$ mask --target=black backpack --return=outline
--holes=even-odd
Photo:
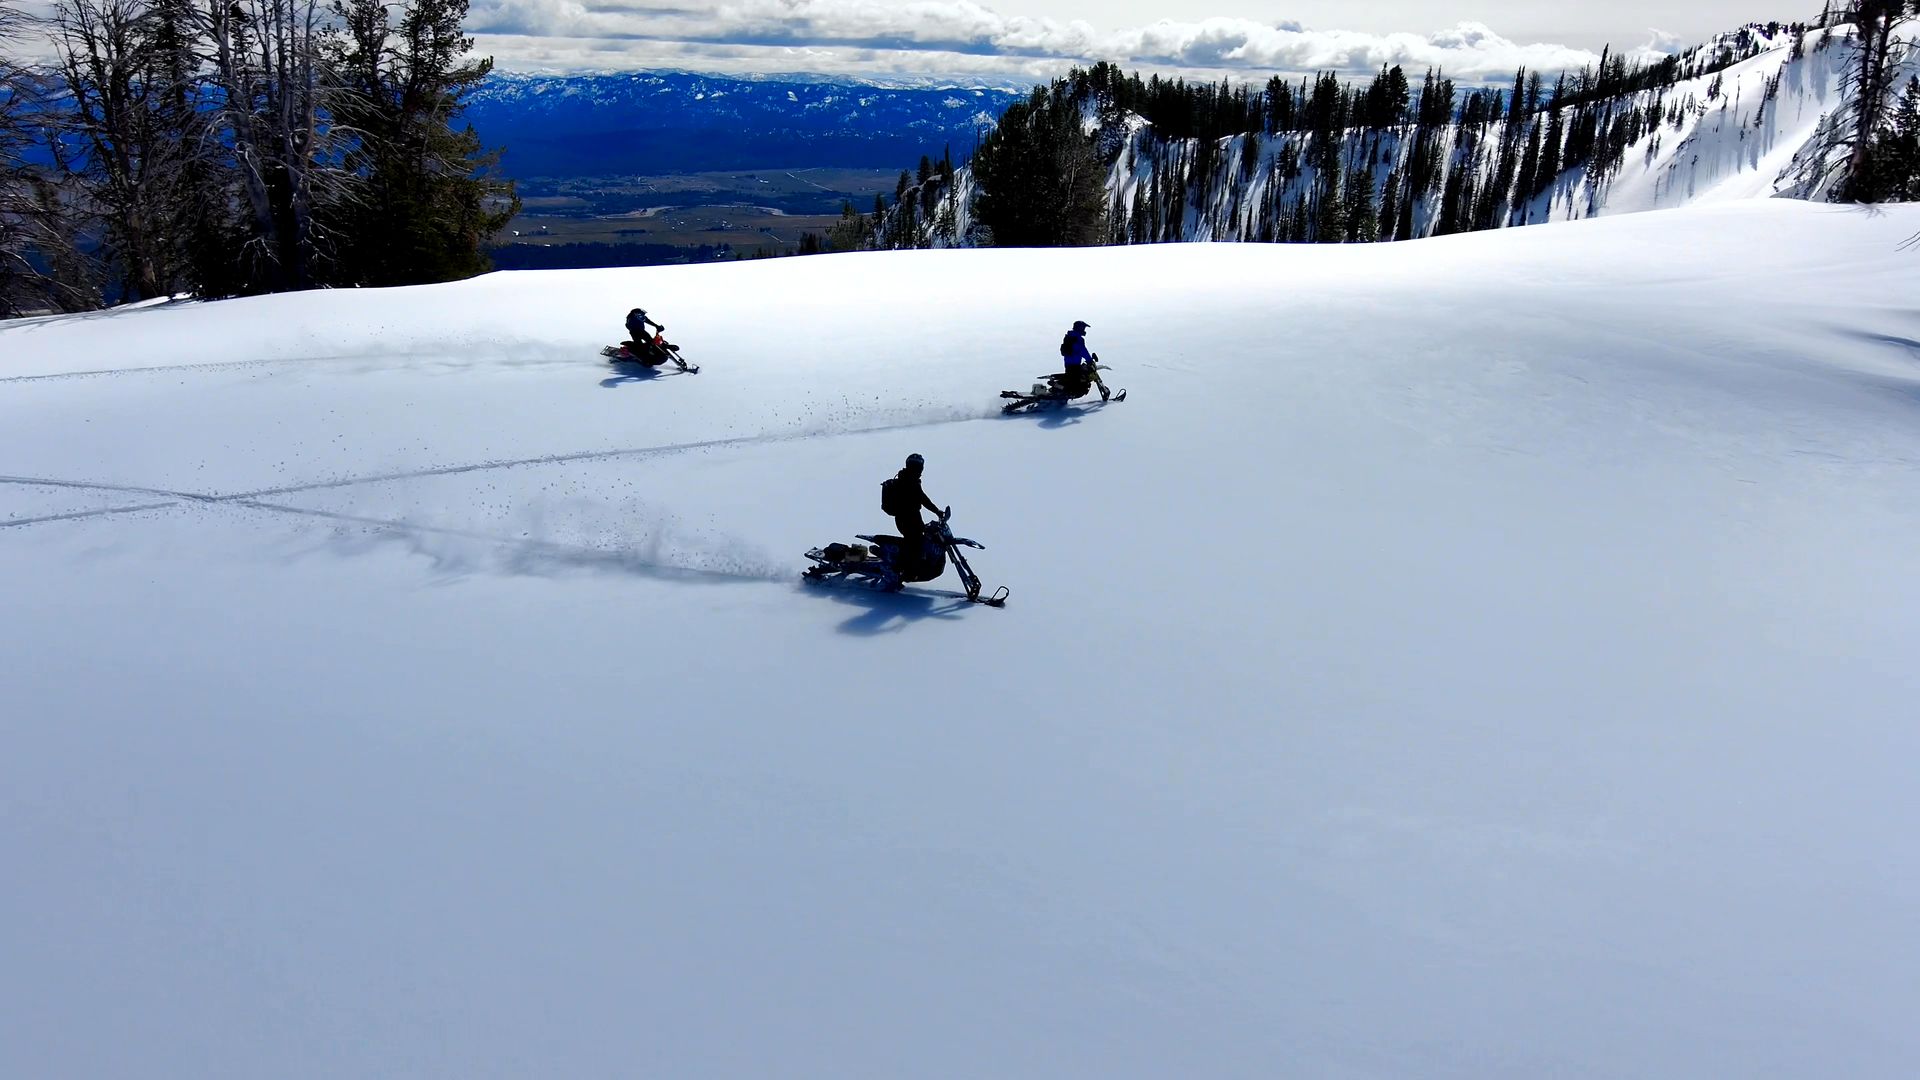
[[[897,516],[912,512],[917,508],[907,484],[897,476],[883,481],[881,504],[883,512],[889,516]]]
[[[1063,359],[1071,357],[1075,351],[1074,347],[1075,343],[1073,334],[1070,332],[1063,337],[1060,349],[1060,353]]]

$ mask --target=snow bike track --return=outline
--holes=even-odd
[[[493,544],[512,545],[646,572],[652,577],[768,581],[768,575],[733,573],[650,562],[605,549],[590,549],[379,517],[338,512],[264,501],[279,496],[503,470],[596,461],[652,458],[706,450],[924,429],[1000,418],[997,412],[980,416],[864,427],[806,430],[608,450],[561,453],[383,473],[229,493],[200,492],[94,481],[0,475],[0,485],[65,489],[163,497],[171,501],[105,507],[0,521],[0,530],[164,510],[179,506],[235,506],[257,511],[328,520],[399,533],[441,535]]]

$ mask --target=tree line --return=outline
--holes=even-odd
[[[498,158],[459,117],[463,99],[492,69],[462,30],[469,0],[60,0],[52,17],[37,22],[0,7],[0,317],[35,310],[77,311],[121,301],[181,294],[218,297],[323,287],[393,285],[456,279],[488,269],[483,246],[519,208],[511,183],[494,174]],[[36,38],[53,48],[52,64],[30,65],[5,58]]]

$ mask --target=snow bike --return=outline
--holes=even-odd
[[[607,346],[602,349],[602,355],[614,362],[636,364],[652,369],[661,367],[670,362],[678,367],[679,371],[690,374],[698,374],[701,368],[684,359],[679,348],[666,340],[662,332],[645,342],[626,341],[617,346]]]
[[[807,583],[855,586],[882,592],[898,592],[907,584],[937,580],[950,561],[965,587],[965,600],[998,608],[1005,606],[1010,592],[1004,586],[984,596],[982,583],[962,553],[962,548],[984,549],[984,544],[954,536],[948,524],[950,511],[927,525],[925,549],[917,554],[907,551],[907,541],[896,535],[862,535],[856,538],[867,543],[850,545],[835,543],[808,551],[806,557],[815,564],[802,574]]]
[[[1076,383],[1073,376],[1059,372],[1042,377],[1042,381],[1036,381],[1029,391],[1003,391],[1001,397],[1009,401],[1001,410],[1008,415],[1057,407],[1064,407],[1070,402],[1089,393],[1097,386],[1102,403],[1126,401],[1127,391],[1123,389],[1115,393],[1102,381],[1099,372],[1112,369],[1100,363],[1096,353],[1090,362],[1080,365],[1087,370],[1083,381]]]

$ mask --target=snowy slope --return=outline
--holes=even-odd
[[[1853,57],[1851,29],[1809,33],[1803,55],[1795,56],[1788,37],[1776,42],[1773,48],[1717,74],[1680,83],[1661,95],[1668,104],[1679,106],[1677,118],[1632,144],[1618,173],[1596,178],[1584,170],[1561,178],[1556,191],[1539,201],[1549,205],[1534,208],[1538,220],[1636,212],[1796,193],[1804,195],[1831,179],[1802,175],[1795,158],[1814,149],[1821,126],[1842,111],[1846,100],[1841,77]]]
[[[499,275],[447,286],[168,306],[0,326],[0,651],[9,659],[0,722],[0,1072],[3,1076],[1912,1076],[1918,1066],[1915,654],[1920,648],[1920,260],[1895,250],[1920,218],[1770,200],[1377,247],[1211,246],[871,254],[684,268]],[[795,582],[805,547],[880,526],[877,483],[913,450],[1011,608],[808,591]],[[1047,369],[1061,327],[1083,317],[1131,402],[1044,418],[998,419],[993,394]],[[634,302],[663,317],[705,374],[623,381],[594,355]]]

